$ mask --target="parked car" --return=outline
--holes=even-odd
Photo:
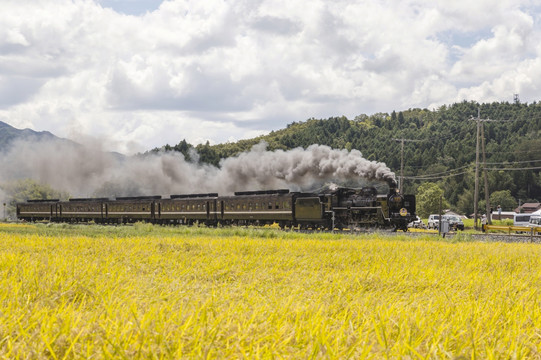
[[[529,226],[532,227],[538,228],[541,227],[541,215],[532,215],[530,218],[529,222]]]
[[[439,227],[440,215],[436,214],[429,215],[429,216],[427,225],[429,229],[438,229]]]
[[[529,226],[529,222],[532,215],[530,214],[515,213],[514,216],[513,226]]]
[[[408,224],[408,227],[411,228],[426,228],[425,224],[419,216],[416,216],[416,219]]]
[[[447,220],[449,223],[449,228],[455,230],[464,230],[464,224],[463,222],[458,216],[454,215],[443,215],[443,220]]]

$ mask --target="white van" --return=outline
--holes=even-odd
[[[514,216],[514,220],[513,225],[516,226],[529,226],[529,223],[530,219],[532,216],[531,214],[527,214],[515,213]]]
[[[541,215],[532,215],[530,218],[529,222],[529,226],[532,227],[541,227]]]

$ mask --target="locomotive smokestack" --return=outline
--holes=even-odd
[[[394,178],[388,178],[387,181],[388,184],[390,189],[390,192],[396,192],[398,184]]]

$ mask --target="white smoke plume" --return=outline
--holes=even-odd
[[[0,184],[18,179],[29,178],[68,193],[73,197],[159,195],[217,192],[223,196],[237,191],[285,188],[308,191],[331,181],[340,183],[345,181],[361,183],[368,181],[394,182],[394,175],[385,164],[364,159],[359,151],[336,150],[323,145],[313,145],[305,149],[299,148],[287,151],[267,151],[265,142],[254,146],[251,151],[223,160],[218,167],[187,162],[182,154],[170,152],[126,157],[102,151],[98,142],[89,145],[79,146],[64,142],[16,142],[7,153],[0,154]]]

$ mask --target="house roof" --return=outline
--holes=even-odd
[[[522,208],[522,210],[523,212],[528,213],[534,212],[540,209],[541,209],[541,203],[537,202],[538,203],[525,203],[515,209],[515,212],[519,213]]]

